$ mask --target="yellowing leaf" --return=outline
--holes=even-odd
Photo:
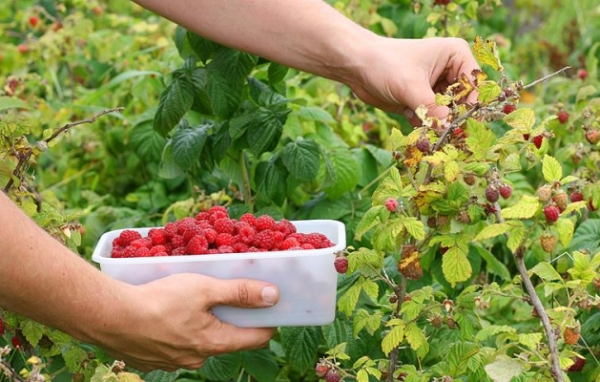
[[[484,81],[479,85],[478,90],[479,95],[478,96],[479,101],[484,104],[488,104],[495,100],[500,94],[502,90],[500,86],[494,81]]]
[[[456,180],[459,174],[460,170],[458,163],[455,161],[449,161],[444,167],[444,175],[446,180],[450,182],[452,182]]]
[[[405,331],[406,342],[407,341],[411,347],[415,351],[421,347],[427,340],[422,330],[415,322],[411,322],[406,326]]]
[[[404,323],[400,320],[393,320],[396,324],[385,336],[382,341],[382,349],[386,356],[395,348],[399,346],[404,339]]]
[[[445,106],[449,105],[452,101],[452,97],[448,95],[446,95],[436,94],[435,97],[436,105],[441,106]]]
[[[476,58],[481,64],[485,64],[491,66],[494,70],[503,71],[503,68],[498,57],[498,54],[494,40],[488,40],[484,42],[480,36],[475,37],[474,52]]]
[[[397,150],[405,146],[406,146],[406,138],[399,129],[395,128],[392,128],[389,141],[390,141],[391,147],[393,150]]]
[[[484,240],[501,235],[509,231],[511,227],[508,223],[500,223],[489,225],[483,228],[475,238],[474,241],[480,241]]]
[[[525,227],[521,221],[517,221],[522,224],[520,224],[512,228],[509,232],[507,243],[507,246],[511,251],[514,254],[517,250],[523,241],[525,237],[526,231]]]
[[[468,280],[472,273],[471,265],[467,258],[467,253],[462,250],[458,247],[452,247],[443,255],[442,262],[442,268],[444,276],[449,283],[454,287],[456,283]]]
[[[414,217],[407,217],[402,219],[402,222],[406,230],[411,236],[417,240],[425,240],[425,231],[424,224],[419,220]]]
[[[556,226],[561,244],[565,247],[567,247],[571,241],[573,237],[575,226],[573,222],[569,219],[565,218],[561,218],[556,222]]]
[[[533,217],[537,212],[540,206],[539,198],[531,196],[524,195],[518,203],[510,207],[506,208],[501,211],[501,216],[505,219],[527,219]]]
[[[560,163],[554,158],[550,156],[545,155],[543,159],[543,163],[542,170],[545,180],[549,183],[553,183],[561,180],[563,172]]]
[[[516,110],[512,113],[508,114],[504,117],[504,121],[513,128],[518,130],[523,133],[530,133],[535,123],[535,114],[533,110],[528,108],[522,108]]]

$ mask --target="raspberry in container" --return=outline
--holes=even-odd
[[[275,306],[261,309],[248,309],[225,306],[213,307],[214,314],[222,320],[240,327],[264,327],[324,325],[334,322],[338,274],[334,265],[336,254],[346,248],[345,225],[336,220],[307,220],[290,222],[298,234],[318,233],[327,237],[331,246],[325,248],[307,249],[298,247],[297,241],[289,240],[284,244],[285,239],[297,237],[293,235],[277,235],[275,239],[260,234],[250,238],[250,233],[232,232],[229,224],[224,221],[214,224],[219,220],[214,218],[210,225],[204,224],[205,235],[211,243],[188,237],[187,245],[204,254],[185,254],[185,248],[176,252],[158,231],[170,231],[171,235],[183,237],[185,233],[173,226],[122,229],[108,232],[102,235],[93,252],[92,260],[99,264],[101,271],[118,280],[137,285],[178,273],[196,273],[221,279],[250,278],[273,283],[279,288],[280,300]],[[112,255],[119,243],[117,239],[124,231],[133,236],[130,240],[146,240],[146,242],[137,242],[135,251],[145,256],[138,256],[123,252],[116,259]],[[262,218],[258,222],[252,221],[263,231],[273,223],[268,218]],[[255,245],[273,246],[272,241],[280,239],[279,246],[267,251],[257,251]],[[218,241],[224,252],[218,252],[213,248]],[[245,220],[250,222],[252,217],[247,215]],[[168,249],[175,253],[167,256]],[[249,251],[240,252],[235,249]]]

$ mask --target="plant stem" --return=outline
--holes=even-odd
[[[246,154],[245,150],[241,150],[240,158],[241,174],[243,179],[242,190],[245,205],[248,205],[250,213],[253,213],[253,203],[251,190],[250,179],[247,166],[246,159]]]
[[[522,90],[524,90],[532,87],[556,75],[560,74],[565,71],[572,68],[568,66],[557,71],[547,75],[528,84],[524,86],[523,86]]]
[[[0,370],[3,370],[6,374],[10,374],[11,375],[6,375],[13,381],[25,382],[25,379],[20,376],[12,367],[8,362],[4,360],[0,360]]]
[[[406,295],[406,290],[407,282],[405,277],[401,276],[401,281],[398,287],[394,288],[394,292],[397,294],[398,300],[396,309],[395,313],[396,317],[400,311]],[[396,347],[390,352],[388,370],[387,382],[394,382],[394,377],[393,375],[396,369],[396,365],[398,361],[398,357],[399,347]]]
[[[560,363],[557,345],[557,335],[553,330],[548,316],[539,297],[536,292],[532,282],[527,273],[527,269],[524,262],[524,256],[525,248],[520,246],[515,253],[515,258],[517,267],[521,275],[524,286],[531,299],[531,303],[535,308],[545,330],[551,359],[551,373],[555,382],[563,382],[562,372],[560,368]]]

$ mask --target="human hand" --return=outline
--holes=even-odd
[[[454,83],[461,73],[465,73],[470,79],[472,71],[479,68],[467,42],[463,39],[453,38],[395,39],[376,36],[368,44],[364,44],[361,55],[353,65],[352,75],[344,80],[361,100],[371,105],[393,113],[405,115],[410,122],[416,125],[419,121],[414,112],[418,106],[423,105],[428,108],[428,114],[442,119],[447,117],[449,108],[435,105],[435,93],[443,93],[448,86]],[[476,102],[477,94],[473,91],[467,98],[467,102]]]
[[[193,369],[200,368],[208,356],[263,347],[267,345],[275,330],[274,328],[240,328],[220,321],[211,311],[212,306],[225,305],[246,308],[262,308],[272,306],[279,300],[278,288],[266,282],[245,279],[221,280],[195,274],[181,274],[171,276],[142,285],[129,288],[125,295],[116,298],[129,298],[132,307],[117,320],[120,324],[116,331],[110,328],[98,340],[101,346],[117,359],[123,360],[128,365],[142,371],[157,369],[172,371],[180,368]]]

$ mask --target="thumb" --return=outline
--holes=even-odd
[[[224,305],[245,308],[256,308],[269,307],[275,305],[279,299],[279,293],[278,289],[275,285],[261,281],[248,279],[235,279],[229,280],[215,279],[207,286],[206,297],[208,302],[211,307],[217,305]]]
[[[425,106],[428,111],[428,116],[432,117],[436,117],[441,120],[447,119],[449,112],[449,108],[445,106],[436,105],[436,99],[434,91],[426,81],[419,81],[419,83],[413,85],[412,88],[416,90],[413,91],[414,96],[407,99],[406,104],[413,113],[419,106]],[[415,114],[413,119],[418,119]]]

